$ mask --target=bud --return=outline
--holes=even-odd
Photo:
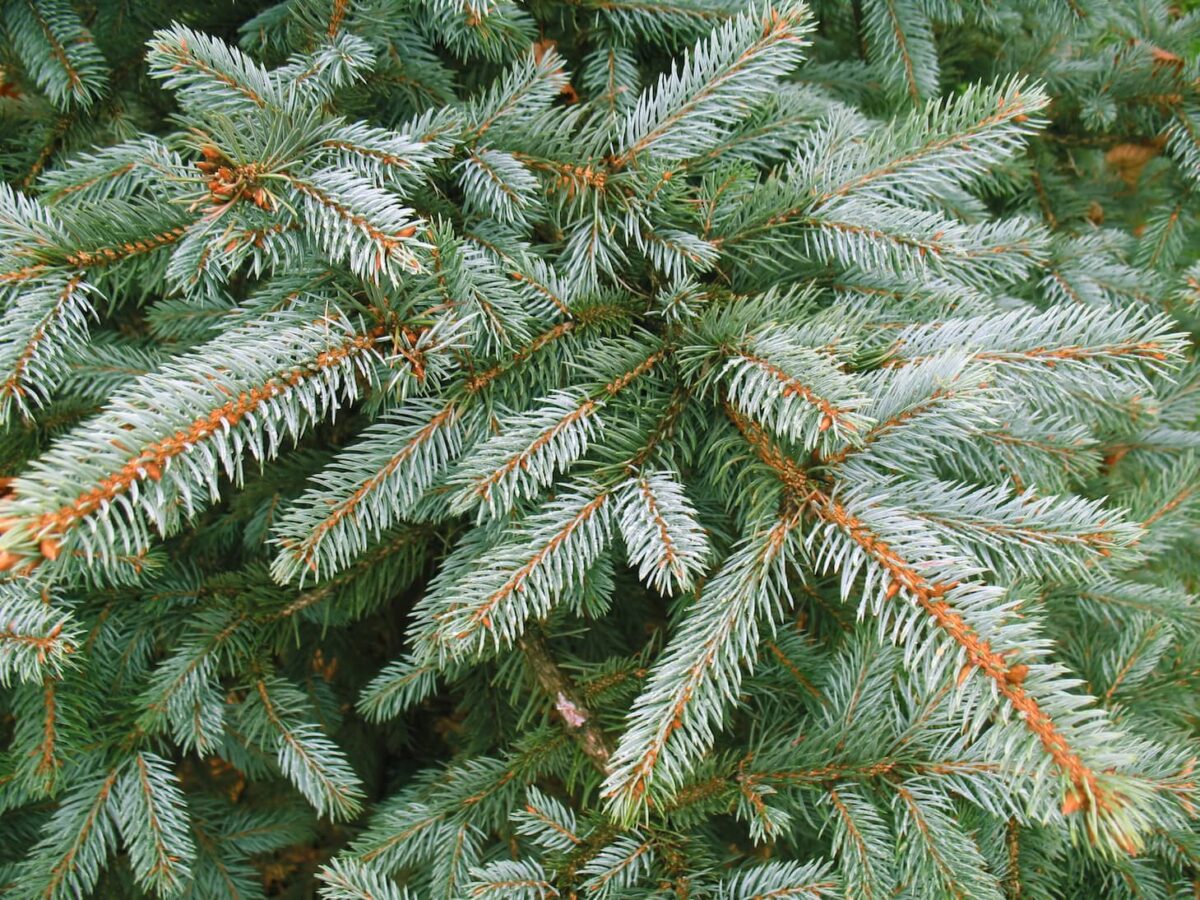
[[[1004,676],[1007,683],[1013,686],[1019,686],[1023,684],[1029,672],[1029,666],[1025,664],[1019,664],[1008,669]]]
[[[1061,807],[1061,811],[1064,816],[1070,815],[1086,808],[1086,799],[1082,793],[1077,788],[1073,788],[1067,792]]]

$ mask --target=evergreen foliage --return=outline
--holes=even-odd
[[[1200,10],[1159,0],[571,0],[261,0],[175,4],[9,0],[0,5],[0,708],[0,894],[16,898],[321,896],[327,898],[1189,897],[1200,880],[1194,769],[1200,676],[1200,366],[1195,351],[1200,285]]]

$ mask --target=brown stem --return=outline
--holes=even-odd
[[[542,690],[554,700],[555,709],[568,733],[579,744],[580,748],[602,774],[608,774],[612,751],[607,738],[596,723],[590,711],[584,706],[579,692],[571,681],[555,662],[542,636],[528,631],[518,643]]]

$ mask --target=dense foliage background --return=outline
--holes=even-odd
[[[1127,0],[876,0],[746,3],[729,0],[178,0],[9,0],[0,6],[0,832],[0,895],[16,897],[1184,897],[1200,884],[1195,798],[1200,378],[1193,345],[1200,299],[1200,15],[1191,4]]]

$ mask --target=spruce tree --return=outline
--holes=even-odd
[[[1200,679],[1200,368],[1193,348],[1200,297],[1200,11],[1159,0],[570,0],[6,1],[0,10],[0,895],[15,897],[329,898],[1185,897],[1200,883],[1194,767]]]

